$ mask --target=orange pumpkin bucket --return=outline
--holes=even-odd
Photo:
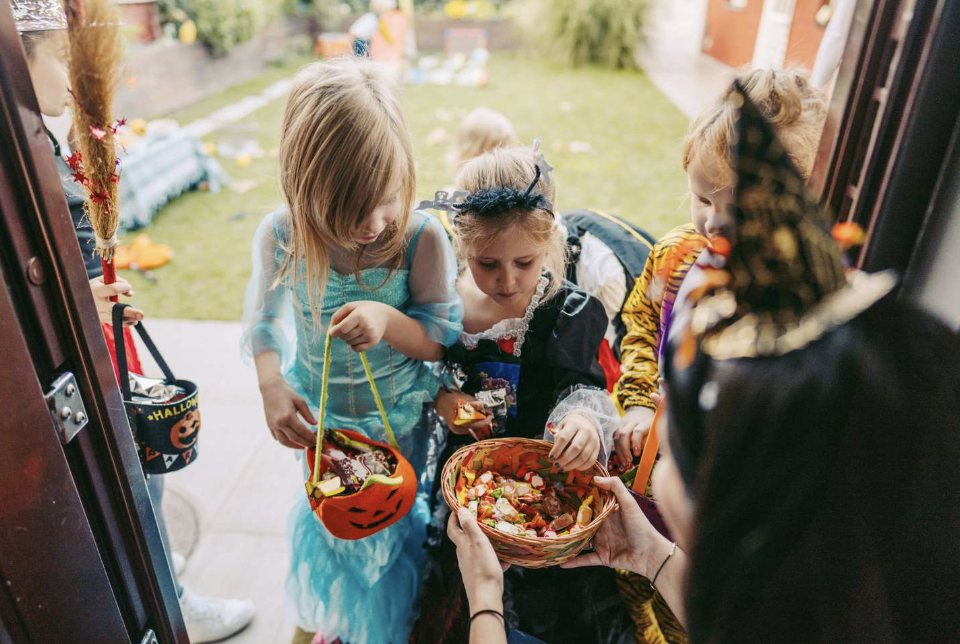
[[[414,468],[401,452],[390,425],[365,354],[359,354],[390,444],[379,443],[356,431],[341,429],[324,429],[331,338],[327,336],[325,342],[318,431],[316,447],[307,449],[307,460],[310,465],[310,476],[305,485],[311,508],[329,532],[337,538],[348,540],[358,540],[374,534],[397,522],[412,509],[417,491],[417,478]],[[337,444],[348,444],[359,452],[384,451],[396,465],[390,475],[376,474],[367,477],[356,492],[346,494],[337,477],[324,478],[331,466],[322,458],[324,438],[336,440]]]

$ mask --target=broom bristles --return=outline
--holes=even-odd
[[[68,33],[70,56],[69,70],[72,91],[76,104],[73,110],[73,121],[82,157],[83,173],[86,178],[89,195],[85,208],[97,238],[97,251],[106,262],[112,260],[119,218],[118,195],[118,173],[113,124],[112,105],[118,79],[122,49],[117,8],[111,0],[65,0],[65,11],[68,17]]]

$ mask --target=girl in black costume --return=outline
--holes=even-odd
[[[465,308],[464,331],[458,344],[448,349],[445,360],[448,380],[437,398],[437,408],[452,431],[438,461],[441,468],[456,449],[484,436],[543,438],[556,442],[550,457],[565,470],[588,470],[598,459],[604,463],[612,448],[612,433],[619,421],[596,356],[609,321],[600,302],[565,280],[565,241],[553,209],[556,188],[550,177],[550,168],[536,148],[499,148],[467,162],[458,177],[455,201],[430,205],[451,210],[462,271],[456,286]],[[534,642],[525,633],[547,643],[632,641],[631,622],[616,587],[613,571],[565,571],[558,568],[531,570],[514,567],[507,572],[508,593],[503,607],[495,597],[493,610],[506,608],[505,619],[512,642]],[[436,568],[427,579],[421,619],[414,630],[413,642],[465,642],[468,636],[469,620],[453,546],[443,535],[436,550]],[[486,409],[488,417],[459,427],[453,423],[461,399]],[[446,507],[440,505],[437,519],[445,526]]]

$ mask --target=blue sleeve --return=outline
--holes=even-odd
[[[252,274],[246,290],[242,318],[241,350],[245,358],[251,358],[263,352],[274,351],[280,355],[282,367],[285,371],[293,363],[296,347],[293,330],[293,311],[290,303],[289,288],[279,280],[280,271],[287,252],[285,246],[287,219],[284,211],[278,211],[264,218],[257,230],[253,241],[252,264]]]
[[[414,216],[427,217],[412,238],[407,249],[410,270],[409,281],[411,304],[405,312],[410,317],[418,321],[432,340],[448,347],[456,343],[462,333],[463,304],[455,289],[457,274],[457,265],[451,244],[440,221],[429,215],[416,212]]]

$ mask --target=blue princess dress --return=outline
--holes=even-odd
[[[454,345],[462,330],[462,304],[455,291],[456,261],[441,222],[419,211],[412,214],[405,236],[406,248],[401,269],[377,267],[360,270],[361,284],[354,275],[331,270],[321,304],[320,329],[313,322],[305,278],[274,287],[290,241],[290,216],[284,209],[266,217],[258,229],[253,246],[254,271],[245,298],[243,349],[249,356],[272,350],[280,354],[286,381],[309,403],[315,414],[320,395],[324,337],[332,315],[345,303],[364,300],[386,303],[421,323],[431,339],[446,346]],[[304,491],[294,506],[289,521],[292,561],[286,588],[302,629],[351,644],[405,644],[420,591],[425,555],[423,545],[429,519],[424,485],[412,511],[399,522],[365,539],[350,541],[334,538],[312,513]],[[424,410],[424,404],[433,401],[440,385],[429,364],[406,357],[383,341],[366,353],[401,451],[421,476],[426,467],[428,438],[435,422]],[[332,341],[326,427],[355,428],[377,441],[388,442],[359,357],[341,340]]]

